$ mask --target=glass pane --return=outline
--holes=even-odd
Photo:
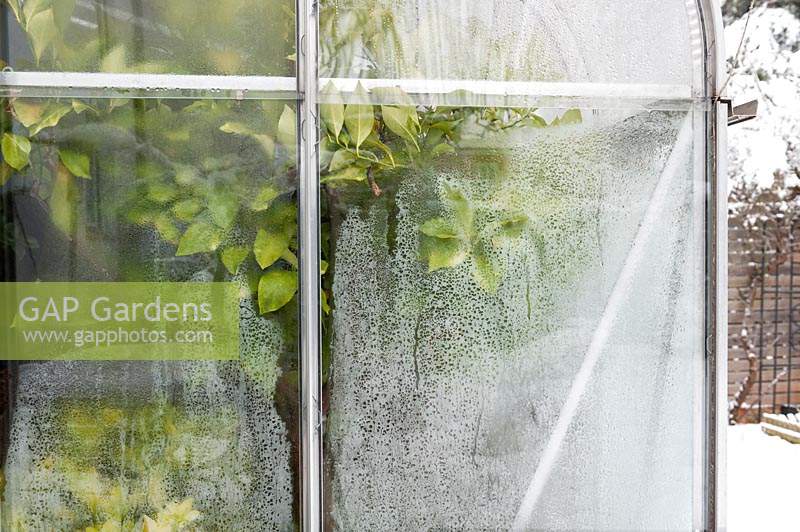
[[[327,235],[322,257],[330,263],[323,282],[327,299],[324,392],[327,522],[330,530],[508,530],[515,522],[533,529],[586,529],[595,530],[692,529],[694,364],[703,348],[703,185],[694,175],[693,112],[581,109],[517,109],[412,106],[399,95],[395,106],[341,105],[328,93],[323,106],[322,194]],[[534,481],[548,465],[552,466],[537,498]],[[545,448],[559,442],[551,464]],[[556,428],[560,422],[568,428],[560,442]]]
[[[114,73],[233,74],[241,75],[292,76],[294,72],[295,24],[294,0],[171,0],[164,2],[129,0],[78,1],[74,0],[4,0],[5,27],[0,28],[8,38],[8,65],[19,71],[101,72]]]
[[[81,100],[17,98],[4,101],[2,182],[2,281],[88,281],[105,285],[137,281],[187,283],[228,282],[235,286],[240,346],[232,361],[172,360],[110,360],[112,348],[99,348],[93,361],[38,360],[1,363],[3,497],[0,528],[6,530],[139,530],[147,522],[150,530],[294,530],[298,525],[298,475],[299,431],[297,330],[295,109],[294,102],[205,100]],[[3,343],[4,359],[15,358],[11,344]]]
[[[689,24],[698,20],[695,2],[652,0],[573,0],[568,2],[540,1],[535,2],[448,0],[327,0],[321,4],[321,75],[327,77],[432,80],[552,81],[609,83],[688,84],[692,82],[693,62],[697,70],[702,46],[698,34],[690,39]]]

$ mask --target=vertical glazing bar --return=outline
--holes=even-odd
[[[298,112],[299,202],[300,272],[300,310],[302,437],[302,529],[307,532],[318,532],[321,528],[322,491],[321,486],[321,457],[320,364],[320,211],[319,196],[317,98],[318,70],[318,5],[316,0],[297,0],[297,76],[300,99]]]
[[[788,327],[787,356],[787,383],[786,404],[792,406],[792,381],[793,359],[793,328],[794,306],[793,298],[794,286],[794,230],[797,222],[793,221],[790,225],[789,243],[789,298]]]
[[[763,396],[764,392],[763,388],[764,350],[764,328],[765,320],[764,309],[766,290],[766,269],[767,239],[765,226],[765,222],[762,222],[761,235],[760,291],[759,296],[759,333],[758,356],[759,361],[758,378],[758,423],[762,422],[763,408]]]
[[[706,156],[707,230],[706,250],[707,254],[706,324],[707,338],[704,374],[705,415],[702,423],[705,448],[696,450],[702,453],[704,465],[702,529],[713,531],[726,529],[726,486],[727,368],[728,336],[727,321],[728,245],[727,214],[727,110],[721,101],[726,73],[725,58],[724,26],[719,2],[715,0],[695,0],[699,13],[705,52],[703,71],[705,77],[703,81],[704,97],[711,100],[714,104],[705,121]]]

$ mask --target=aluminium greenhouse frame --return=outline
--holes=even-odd
[[[705,302],[706,353],[697,360],[694,407],[696,423],[694,434],[694,529],[719,530],[726,529],[724,485],[726,405],[726,322],[727,250],[725,136],[727,114],[720,91],[724,86],[724,48],[721,14],[716,0],[685,0],[701,17],[690,22],[690,37],[701,44],[705,56],[692,58],[702,63],[703,80],[694,80],[694,87],[702,87],[701,94],[692,94],[683,87],[624,84],[495,82],[470,82],[474,95],[462,97],[465,104],[488,103],[495,105],[553,105],[566,98],[574,102],[604,100],[610,108],[618,98],[643,102],[656,99],[667,102],[693,99],[704,102],[706,112],[695,113],[694,130],[706,132],[704,136],[694,135],[696,173],[705,175],[705,195],[697,201],[703,203],[705,214],[706,269]],[[354,91],[356,79],[320,79],[318,75],[318,0],[297,0],[297,77],[225,76],[28,72],[0,72],[0,95],[47,96],[55,91],[64,96],[184,97],[215,91],[216,97],[290,99],[298,100],[299,163],[300,323],[302,474],[302,518],[304,531],[317,532],[323,528],[322,465],[322,428],[320,366],[320,229],[318,88],[329,81],[345,93]],[[435,103],[465,83],[446,80],[362,80],[366,87],[399,86],[419,103]],[[581,381],[590,377],[594,362],[591,346],[569,398],[581,399]],[[569,407],[565,407],[549,446],[550,453],[559,453],[558,426],[570,423]],[[624,288],[625,267],[615,290]],[[525,527],[522,509],[515,527]],[[535,503],[536,479],[531,487]],[[546,469],[539,481],[547,482]]]

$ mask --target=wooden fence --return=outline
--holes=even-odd
[[[728,388],[730,400],[739,399],[740,406],[734,414],[738,422],[759,422],[763,413],[779,413],[784,405],[800,405],[800,246],[795,246],[795,240],[800,241],[800,219],[768,220],[766,215],[762,221],[748,224],[740,216],[729,219],[729,353]]]

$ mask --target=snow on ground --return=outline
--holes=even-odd
[[[800,520],[798,516],[800,477],[800,445],[789,443],[777,437],[765,435],[759,425],[739,425],[728,428],[728,532],[793,531],[800,530]]]
[[[747,17],[743,17],[731,24],[725,31],[726,46],[729,66],[733,66],[733,76],[727,88],[728,94],[737,105],[753,99],[759,99],[758,119],[729,128],[729,169],[731,184],[743,180],[767,188],[772,185],[775,172],[782,172],[786,178],[786,186],[800,185],[800,178],[792,170],[800,165],[800,20],[784,8],[761,7],[753,11],[738,57],[738,62],[734,62],[745,28]]]

